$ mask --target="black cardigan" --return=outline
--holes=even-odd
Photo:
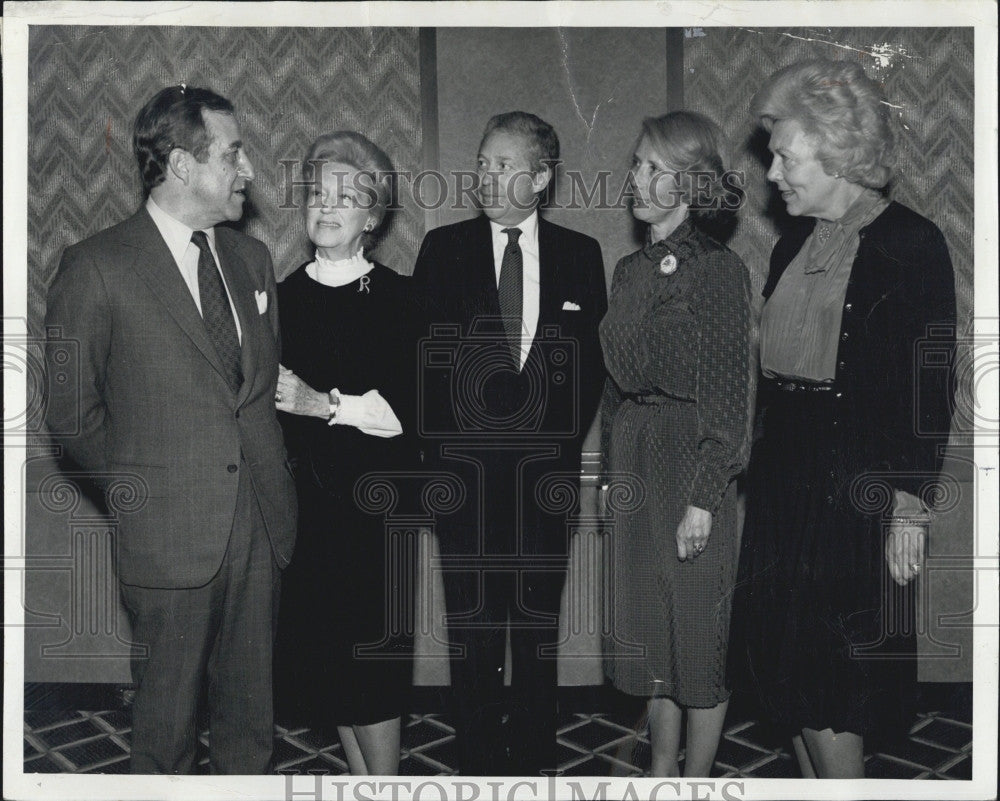
[[[852,455],[848,473],[878,475],[891,486],[933,501],[933,489],[948,439],[952,407],[952,373],[956,328],[954,277],[950,257],[943,235],[933,223],[905,206],[893,201],[886,210],[860,232],[860,244],[852,267],[843,307],[834,390],[839,411],[834,421],[850,444],[842,455]],[[781,238],[772,251],[769,276],[762,294],[768,298],[815,225],[815,219],[804,217],[794,231]]]

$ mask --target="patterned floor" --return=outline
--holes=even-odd
[[[128,773],[129,766],[130,715],[126,707],[127,690],[108,686],[80,685],[26,685],[23,770],[27,773]],[[560,700],[562,712],[558,737],[561,773],[567,775],[639,777],[649,768],[650,752],[641,705],[606,688],[564,688]],[[890,748],[866,756],[866,773],[870,778],[971,779],[972,685],[949,685],[922,685],[921,712],[907,739]],[[755,719],[734,698],[712,775],[723,777],[799,778],[798,768],[787,744]],[[418,688],[413,706],[424,711],[410,715],[403,732],[401,774],[410,776],[455,774],[454,730],[441,710],[446,708],[444,692],[437,688]],[[275,762],[279,773],[344,774],[348,770],[336,735],[283,723],[276,727]],[[203,754],[200,766],[207,773],[207,755]]]

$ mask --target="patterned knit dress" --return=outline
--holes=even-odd
[[[613,512],[608,620],[610,625],[604,639],[605,671],[618,689],[637,696],[666,696],[687,707],[710,707],[726,700],[725,670],[731,598],[738,554],[735,478],[747,458],[750,398],[750,285],[746,269],[736,255],[701,232],[688,219],[668,237],[622,259],[615,269],[607,314],[599,329],[609,377],[602,406],[602,438],[609,511]],[[712,512],[712,529],[705,551],[691,562],[677,558],[676,531],[689,504]]]

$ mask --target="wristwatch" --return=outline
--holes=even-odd
[[[333,426],[340,408],[341,401],[339,392],[336,388],[329,390],[329,411],[328,424]]]

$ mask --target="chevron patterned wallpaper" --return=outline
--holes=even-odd
[[[422,136],[417,29],[101,27],[33,27],[29,58],[29,326],[37,335],[44,310],[44,296],[64,247],[131,214],[142,198],[130,147],[130,125],[140,104],[162,85],[179,81],[212,87],[235,102],[257,172],[243,228],[270,245],[281,278],[309,254],[298,211],[278,208],[285,197],[282,160],[298,160],[316,134],[339,128],[359,129],[385,148],[398,169],[421,170]],[[810,54],[860,58],[869,74],[883,81],[897,113],[901,166],[893,195],[932,219],[945,231],[957,272],[960,320],[968,320],[972,310],[973,142],[973,30],[920,28],[774,29],[697,28],[686,31],[684,59],[686,104],[721,121],[735,147],[734,166],[746,170],[749,202],[730,243],[749,265],[759,289],[777,231],[765,208],[769,197],[760,154],[765,141],[753,139],[747,108],[750,97],[771,71]],[[394,216],[375,256],[403,272],[409,272],[423,231],[423,213],[401,192],[404,210]]]
[[[344,128],[361,131],[382,147],[399,170],[419,170],[422,140],[418,30],[397,28],[307,28],[85,27],[44,26],[31,28],[29,58],[28,310],[31,335],[40,334],[46,293],[64,247],[132,214],[143,198],[131,146],[131,125],[140,106],[164,85],[181,82],[210,87],[234,102],[256,175],[242,228],[270,245],[279,279],[310,255],[299,210],[278,208],[286,196],[282,160],[300,160],[313,139],[321,133]],[[400,191],[404,209],[393,216],[375,257],[402,272],[410,272],[424,230],[423,213]]]
[[[895,115],[900,166],[892,189],[893,197],[933,220],[945,234],[955,266],[960,324],[971,319],[973,283],[973,119],[974,81],[973,32],[971,28],[856,28],[798,29],[688,28],[685,39],[685,104],[712,117],[724,127],[734,150],[734,168],[746,170],[748,202],[730,243],[750,267],[756,289],[762,288],[771,249],[778,235],[767,205],[770,197],[765,175],[766,138],[755,137],[748,111],[750,98],[772,72],[790,63],[807,57],[858,58],[870,76],[883,82]]]

